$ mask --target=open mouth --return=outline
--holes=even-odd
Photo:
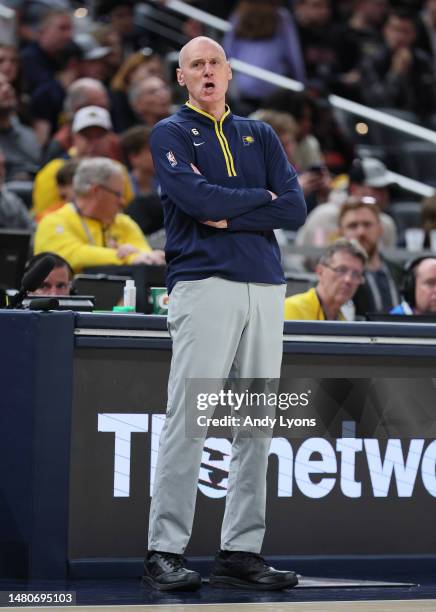
[[[215,84],[212,82],[206,82],[204,85],[205,89],[208,91],[213,91],[215,88]]]

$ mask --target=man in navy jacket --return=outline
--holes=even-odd
[[[305,222],[306,208],[295,170],[291,167],[273,130],[265,123],[234,116],[225,103],[225,95],[232,75],[222,47],[209,38],[199,37],[190,41],[181,51],[177,73],[178,83],[187,87],[189,99],[178,113],[156,124],[151,136],[152,155],[161,188],[167,238],[166,249],[169,301],[168,326],[173,342],[173,355],[169,380],[167,413],[161,436],[150,515],[148,552],[145,562],[145,582],[161,590],[196,589],[201,585],[200,575],[183,567],[183,555],[191,533],[198,480],[206,428],[194,435],[184,423],[197,414],[197,404],[186,399],[186,384],[193,380],[216,381],[216,391],[230,373],[234,379],[279,379],[281,363],[285,282],[280,262],[280,254],[273,230],[277,228],[296,229]],[[282,589],[298,584],[295,572],[280,572],[268,566],[259,554],[265,530],[266,473],[271,430],[260,437],[236,427],[234,431],[221,543],[210,578],[210,584],[248,587],[255,589]]]

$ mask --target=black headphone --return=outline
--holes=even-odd
[[[404,275],[402,289],[402,294],[406,302],[413,308],[416,306],[415,298],[416,282],[416,269],[421,262],[428,259],[436,259],[436,256],[426,255],[428,256],[420,256],[413,259],[407,262],[404,267]]]
[[[361,158],[355,158],[353,161],[349,171],[349,183],[356,183],[360,185],[364,183],[366,178]]]
[[[65,267],[68,269],[71,279],[74,275],[73,270],[69,263],[62,257],[54,253],[46,251],[33,256],[28,259],[25,265],[24,272],[28,272],[38,262],[42,259],[49,255],[55,260],[55,268],[61,267]]]

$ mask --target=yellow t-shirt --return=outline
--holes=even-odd
[[[117,247],[128,243],[143,252],[150,252],[151,248],[136,222],[125,214],[117,214],[113,223],[105,229],[100,221],[86,217],[80,216],[72,204],[66,204],[61,208],[45,216],[38,225],[35,236],[34,250],[35,254],[46,251],[54,252],[67,260],[76,274],[86,267],[100,265],[120,265],[132,263],[137,254],[132,254],[122,259],[117,258]]]
[[[315,289],[311,288],[306,292],[291,296],[285,299],[284,320],[305,320],[324,321],[325,317],[324,312]],[[341,321],[346,320],[340,311],[338,318]]]
[[[43,211],[57,203],[62,201],[58,188],[56,180],[56,172],[65,164],[67,160],[62,158],[52,160],[45,165],[41,169],[36,175],[34,182],[33,193],[33,202],[32,211],[35,215],[40,215]],[[126,203],[133,199],[134,193],[130,181],[127,170],[123,167],[125,175],[125,183],[123,196]]]

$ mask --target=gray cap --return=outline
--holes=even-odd
[[[375,158],[368,157],[361,160],[363,175],[361,181],[355,181],[370,187],[379,188],[386,187],[393,184],[393,181],[387,168],[383,162]]]

